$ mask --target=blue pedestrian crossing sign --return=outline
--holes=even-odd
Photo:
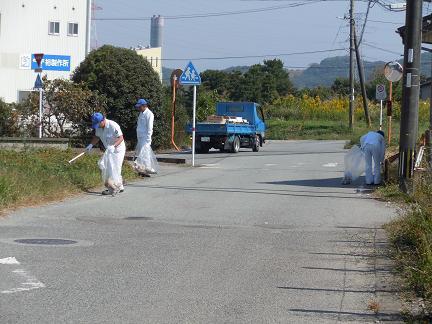
[[[34,86],[35,89],[39,89],[43,88],[43,83],[41,79],[40,74],[37,74],[37,75]]]
[[[192,63],[193,62],[189,62],[189,64],[185,67],[184,71],[180,77],[180,84],[185,85],[200,85],[201,83],[201,79],[199,73]]]

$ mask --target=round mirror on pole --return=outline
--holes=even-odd
[[[385,65],[384,70],[384,74],[387,80],[392,82],[396,82],[400,80],[402,78],[403,74],[403,68],[401,64],[395,61],[391,62],[389,62]]]

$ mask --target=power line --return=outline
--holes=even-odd
[[[327,1],[325,0],[302,0],[302,2],[298,2],[291,4],[287,5],[275,6],[245,10],[233,11],[219,12],[196,14],[183,15],[169,16],[163,16],[164,20],[187,19],[205,18],[212,17],[216,17],[233,15],[237,15],[255,13],[263,12],[268,11],[273,11],[296,7],[307,5],[320,2]],[[131,18],[117,17],[119,18],[113,17],[115,18],[97,18],[94,20],[105,21],[150,21],[153,17],[139,17]]]
[[[368,21],[370,22],[381,23],[386,24],[401,25],[401,26],[405,24],[404,22],[393,22],[389,21],[373,20],[369,19]]]
[[[394,54],[400,56],[402,56],[402,54],[394,51],[389,50],[373,45],[369,43],[363,42],[364,45],[369,47],[383,51],[389,53]]]
[[[304,55],[309,54],[324,53],[341,51],[345,51],[347,49],[343,48],[339,48],[335,49],[320,50],[312,51],[297,52],[287,53],[272,54],[260,55],[255,55],[235,56],[213,57],[188,58],[166,58],[161,60],[166,61],[185,61],[190,60],[194,61],[203,60],[217,60],[236,59],[255,58],[274,57],[285,56]]]

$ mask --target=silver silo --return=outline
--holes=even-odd
[[[151,20],[151,30],[150,41],[150,45],[152,48],[157,47],[162,47],[163,35],[164,19],[163,17],[159,15],[159,16],[154,15]]]

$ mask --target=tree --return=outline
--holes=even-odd
[[[19,126],[19,117],[14,104],[9,104],[5,102],[0,98],[0,136],[11,137],[18,136],[20,131]]]
[[[127,140],[135,141],[136,135],[135,129],[138,112],[134,109],[134,105],[139,98],[144,98],[150,100],[150,107],[155,116],[153,142],[156,147],[166,146],[169,142],[169,121],[164,119],[161,106],[162,102],[162,86],[158,75],[144,57],[140,56],[136,52],[132,50],[106,45],[96,50],[91,52],[74,72],[72,78],[74,82],[84,82],[89,89],[98,91],[107,97],[107,116],[120,124]]]
[[[213,115],[216,113],[216,104],[219,100],[220,102],[220,97],[216,91],[215,91],[202,90],[198,92],[197,100],[197,104],[196,117],[198,121],[205,121],[208,116]]]
[[[276,90],[279,96],[285,96],[289,94],[294,92],[294,87],[289,77],[289,73],[284,69],[283,62],[278,59],[268,60],[264,61],[263,71],[271,75],[274,80],[276,86]]]
[[[96,91],[92,91],[84,88],[83,84],[75,84],[68,80],[62,79],[48,80],[44,79],[43,89],[44,99],[43,130],[44,135],[50,137],[67,137],[71,136],[82,137],[88,136],[91,132],[90,123],[91,114],[97,111],[106,112],[106,101],[104,97],[99,95]],[[19,108],[21,118],[27,126],[28,133],[35,135],[38,126],[39,100],[39,92],[33,92],[25,102]]]
[[[331,87],[331,88],[335,95],[342,96],[342,97],[349,96],[351,92],[349,79],[345,78],[336,78]],[[354,88],[355,93],[361,93],[360,91],[360,87],[358,83],[355,83]]]

